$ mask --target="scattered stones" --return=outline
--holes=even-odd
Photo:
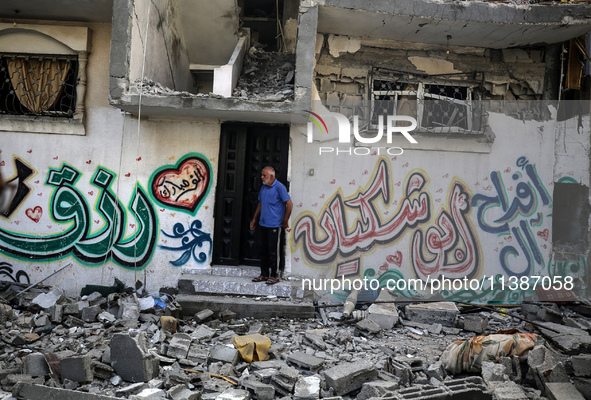
[[[191,316],[165,316],[163,308],[153,307],[147,297],[114,292],[106,298],[96,292],[79,299],[71,299],[52,291],[55,301],[43,303],[47,308],[31,302],[42,294],[38,291],[26,297],[34,313],[1,304],[0,333],[9,350],[0,353],[0,394],[13,392],[30,399],[61,398],[105,400],[114,398],[183,400],[212,399],[331,399],[354,398],[358,400],[428,398],[475,398],[505,400],[547,399],[591,397],[591,354],[587,353],[587,319],[583,316],[552,304],[524,304],[521,312],[546,326],[540,330],[550,341],[544,345],[543,339],[530,351],[526,362],[517,356],[503,357],[500,349],[495,363],[479,360],[481,375],[458,379],[448,374],[439,358],[446,347],[457,339],[467,339],[476,334],[493,333],[500,329],[523,328],[521,321],[493,312],[467,313],[445,302],[408,305],[401,314],[391,299],[351,313],[360,320],[343,318],[342,313],[337,320],[321,316],[316,320],[292,320],[280,318],[262,320],[238,318],[234,312],[227,310],[220,313],[204,310]],[[271,341],[270,360],[248,363],[241,360],[231,338],[246,334],[265,334]],[[520,376],[524,361],[529,365],[528,376]],[[170,293],[166,304],[174,304],[174,298]],[[554,352],[551,347],[558,347],[563,353]],[[564,354],[584,352],[570,357]],[[486,344],[485,337],[478,343]]]

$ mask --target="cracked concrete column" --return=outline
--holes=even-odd
[[[318,6],[312,7],[300,7],[296,52],[295,98],[294,111],[297,112],[311,107],[315,52],[318,21]]]

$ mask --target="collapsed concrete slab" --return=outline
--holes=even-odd
[[[559,332],[551,331],[547,329],[541,328],[542,334],[546,337],[559,348],[568,354],[572,354],[591,353],[591,335],[585,331],[581,329],[550,322],[546,322],[542,326],[551,328]]]
[[[64,389],[50,387],[42,385],[30,384],[20,384],[15,387],[12,394],[16,397],[28,400],[118,400],[118,398],[114,397],[89,393]]]

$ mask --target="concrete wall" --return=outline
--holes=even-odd
[[[555,119],[543,121],[520,120],[500,112],[489,112],[489,124],[495,138],[489,153],[461,150],[470,145],[459,144],[457,149],[426,151],[413,149],[413,144],[400,145],[405,149],[402,155],[379,155],[375,149],[365,155],[367,148],[356,148],[360,155],[347,155],[348,146],[332,140],[321,143],[308,143],[302,128],[292,135],[292,151],[299,167],[292,172],[291,190],[294,203],[291,238],[291,266],[293,274],[305,277],[334,279],[344,275],[352,278],[366,276],[384,283],[388,280],[435,277],[486,279],[489,290],[467,290],[463,295],[465,300],[476,300],[484,295],[489,301],[498,295],[504,301],[523,299],[534,291],[501,292],[498,282],[490,289],[490,279],[500,274],[506,278],[538,275],[563,277],[567,275],[586,277],[586,250],[570,258],[570,263],[555,261],[552,243],[553,186],[556,173],[587,185],[588,167],[574,158],[559,157],[554,171],[555,135],[566,137],[565,144],[575,139],[564,123],[557,126]],[[589,135],[577,136],[588,158]],[[319,154],[320,147],[339,147],[345,151]],[[428,145],[430,138],[417,136],[418,144]],[[584,118],[582,129],[589,132],[589,119]],[[400,294],[413,295],[413,290],[400,290]],[[504,197],[507,207],[501,206]]]
[[[188,52],[191,64],[223,65],[227,63],[238,41],[238,28],[239,22],[236,0],[218,0],[213,2],[205,0],[178,0],[178,4]]]
[[[168,88],[179,91],[193,91],[193,81],[189,68],[189,57],[181,25],[182,12],[178,8],[176,1],[157,0],[159,1],[133,1],[131,9],[133,13],[130,56],[130,65],[129,78],[131,83],[143,76]],[[115,9],[117,13],[118,6],[125,6],[124,2],[119,2]]]
[[[71,261],[74,265],[43,283],[60,287],[75,295],[86,284],[112,285],[114,276],[130,285],[140,279],[151,292],[164,285],[176,286],[182,267],[201,268],[208,266],[211,260],[210,238],[213,231],[213,210],[220,127],[218,121],[198,122],[142,121],[139,130],[137,118],[122,113],[108,104],[109,72],[110,24],[89,24],[92,34],[92,49],[88,62],[88,84],[86,94],[87,119],[85,136],[8,132],[0,133],[0,171],[6,182],[21,176],[25,193],[17,196],[18,206],[11,215],[0,217],[0,279],[15,279],[26,283],[39,281]],[[184,237],[191,239],[185,248],[182,243]],[[118,202],[120,210],[108,207]],[[134,198],[136,183],[141,188]],[[111,228],[115,233],[112,237],[107,236]]]
[[[566,181],[589,186],[589,120],[587,116],[558,122],[557,104],[522,101],[542,98],[544,83],[543,49],[490,51],[485,49],[457,48],[455,53],[435,48],[385,48],[385,43],[363,45],[360,39],[319,35],[315,70],[315,79],[320,99],[345,106],[368,98],[369,72],[374,64],[410,72],[447,73],[485,70],[486,99],[520,99],[520,102],[486,102],[488,135],[460,137],[425,135],[414,136],[419,143],[415,146],[400,138],[378,150],[339,143],[337,139],[338,126],[332,117],[324,118],[328,129],[322,133],[314,128],[316,143],[307,143],[307,126],[294,126],[292,134],[292,196],[294,204],[290,241],[292,274],[319,280],[346,277],[375,279],[382,284],[418,278],[468,278],[483,282],[483,286],[463,287],[462,298],[467,301],[483,300],[517,301],[533,294],[533,290],[502,291],[500,281],[547,275],[562,282],[567,275],[587,280],[586,262],[589,248],[553,248],[552,225],[554,183]],[[421,292],[404,288],[399,294],[410,296]]]

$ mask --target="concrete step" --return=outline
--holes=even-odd
[[[199,269],[189,268],[183,270],[183,275],[201,275],[224,276],[245,277],[249,277],[253,278],[259,276],[260,272],[260,267],[242,266],[238,267],[234,266],[215,266],[205,269]]]
[[[235,312],[238,318],[250,317],[266,319],[276,317],[303,318],[315,318],[315,308],[311,302],[302,301],[284,300],[270,301],[266,300],[258,301],[253,298],[248,298],[233,296],[221,296],[189,294],[179,294],[176,298],[182,309],[183,316],[188,317],[204,309],[209,309],[217,313],[225,310],[229,310]]]
[[[211,273],[185,274],[181,275],[178,284],[180,294],[206,294],[261,297],[272,296],[276,296],[281,298],[302,299],[307,295],[301,286],[301,281],[297,280],[282,280],[278,283],[273,285],[268,285],[264,282],[252,282],[252,278],[258,276],[258,271],[253,276],[252,271],[230,272],[236,274],[231,276],[217,275],[223,271],[216,271],[216,274]],[[241,277],[240,273],[246,275]],[[239,268],[232,268],[235,270]]]

